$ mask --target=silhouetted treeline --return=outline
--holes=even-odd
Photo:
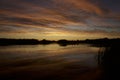
[[[38,40],[34,39],[10,39],[0,38],[0,45],[25,45],[34,44],[38,44],[40,42]]]
[[[37,44],[51,44],[56,42],[57,41],[53,41],[44,39],[38,42],[40,43]]]
[[[79,40],[70,40],[62,39],[57,41],[53,41],[44,39],[43,40],[31,39],[12,39],[0,38],[0,45],[28,45],[43,44],[44,45],[49,44],[56,43],[62,46],[73,45],[78,45],[82,43],[89,44],[91,44],[93,46],[109,46],[113,44],[120,44],[120,38],[112,39],[105,38],[99,39],[93,39]]]
[[[101,46],[106,47],[109,46],[107,47],[117,44],[118,45],[119,44],[120,46],[120,38],[109,39],[107,38],[104,38],[100,39],[96,39],[88,40],[90,39],[85,40],[85,43],[92,44],[90,45],[94,46],[103,47]]]
[[[100,47],[105,46],[109,46],[115,44],[120,44],[120,38],[109,39],[107,38],[103,38],[99,39],[93,39],[79,40],[68,40],[62,39],[64,40],[58,40],[57,43],[61,45],[65,45],[63,46],[68,45],[78,45],[82,43],[85,44],[91,44],[92,46],[96,46]]]

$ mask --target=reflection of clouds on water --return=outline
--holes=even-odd
[[[76,57],[74,56],[78,57],[75,55],[81,55],[82,58],[82,55],[85,56],[83,55],[87,56],[87,54],[94,54],[94,53],[96,54],[98,50],[98,48],[93,47],[89,47],[86,45],[82,45],[74,46],[70,45],[72,46],[62,47],[61,46],[54,44],[50,44],[52,45],[24,45],[8,46],[4,46],[0,47],[0,51],[2,55],[3,52],[3,55],[10,56],[14,56],[21,55],[21,58],[25,56],[26,56],[26,57],[31,55],[32,56],[36,56],[36,57],[40,55],[49,56],[56,56],[63,55],[60,57],[64,57],[65,55],[67,56]],[[5,53],[7,54],[4,54]]]
[[[15,74],[21,73],[26,74],[33,75],[42,79],[42,76],[51,76],[55,75],[59,77],[62,77],[62,74],[64,74],[64,77],[71,79],[67,76],[72,74],[75,76],[77,76],[82,73],[88,71],[97,67],[97,62],[95,58],[99,49],[100,48],[95,47],[91,47],[87,45],[81,45],[75,46],[71,45],[64,47],[58,46],[60,45],[53,44],[51,45],[44,45],[46,46],[40,45],[35,45],[27,46],[29,45],[11,46],[6,46],[0,47],[0,70],[1,70],[0,74],[4,75],[5,76],[12,75],[12,73]],[[76,74],[78,75],[75,75]]]

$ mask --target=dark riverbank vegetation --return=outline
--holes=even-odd
[[[119,42],[118,38],[117,40],[114,40],[117,42],[111,43],[111,45],[107,46],[101,48],[98,55],[98,63],[102,69],[103,71],[103,72],[102,76],[100,80],[120,80],[120,74],[119,76],[120,68],[120,43],[117,43],[118,40]]]
[[[61,46],[74,45],[78,45],[83,43],[84,44],[91,44],[93,46],[100,46],[98,47],[105,46],[109,46],[113,44],[120,44],[120,38],[108,39],[108,38],[94,39],[79,40],[69,40],[63,39],[56,41],[52,40],[48,40],[44,39],[43,40],[31,39],[14,39],[0,38],[0,43],[1,47],[3,45],[34,45],[39,44],[44,45],[51,44],[55,43],[60,45]]]

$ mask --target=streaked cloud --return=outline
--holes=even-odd
[[[11,34],[10,38],[11,37],[17,37],[23,33],[27,35],[25,36],[24,36],[26,39],[28,34],[30,38],[36,38],[40,39],[50,37],[59,38],[66,38],[66,35],[68,39],[71,35],[72,36],[74,40],[74,38],[78,39],[78,37],[82,37],[79,39],[85,38],[93,38],[92,36],[90,37],[91,36],[88,37],[89,34],[92,35],[95,35],[94,38],[102,37],[120,37],[119,32],[120,34],[120,15],[119,8],[114,7],[114,3],[111,3],[111,1],[113,1],[114,1],[117,7],[119,7],[118,3],[117,5],[118,0],[112,0],[109,1],[105,0],[97,1],[99,0],[0,0],[0,33],[1,33],[0,37],[7,37],[9,36],[5,34]],[[17,34],[16,36],[14,35],[12,36],[13,33]],[[78,34],[80,34],[81,35],[77,37]],[[111,4],[113,7],[110,6]],[[41,34],[43,35],[38,35]]]

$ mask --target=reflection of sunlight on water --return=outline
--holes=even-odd
[[[0,47],[0,52],[16,52],[14,51],[20,52],[18,51],[23,52],[21,51],[26,52],[33,52],[40,51],[40,53],[43,52],[47,52],[47,53],[51,52],[55,53],[54,52],[58,53],[62,53],[71,52],[71,51],[75,53],[77,52],[82,53],[90,53],[90,51],[94,51],[92,52],[97,51],[98,51],[98,48],[94,47],[91,47],[87,45],[71,45],[64,47],[60,46],[56,44],[51,44],[49,45],[23,45],[9,46],[4,46]]]
[[[33,59],[42,58],[57,59],[64,59],[68,61],[73,61],[71,60],[78,61],[83,61],[87,60],[88,62],[93,61],[93,62],[95,61],[94,58],[97,54],[98,50],[99,49],[95,47],[91,47],[87,45],[71,45],[64,47],[62,47],[56,44],[52,44],[50,45],[24,45],[8,46],[0,47],[1,58],[4,59],[5,57],[5,59],[9,58],[8,59],[10,58],[13,59],[17,58],[21,58],[21,59],[25,58],[28,59],[26,58]]]
[[[23,51],[30,51],[43,50],[55,50],[61,48],[57,45],[51,44],[53,45],[22,45],[10,46],[6,46],[2,47],[4,46],[1,47],[4,48],[3,52],[4,51],[6,50],[11,51],[20,51],[18,50]]]
[[[55,75],[54,73],[58,72],[59,70],[60,74],[64,74],[60,71],[65,71],[66,74],[64,75],[67,75],[69,71],[70,74],[75,73],[77,74],[85,70],[85,71],[89,69],[89,68],[93,68],[97,67],[96,54],[97,56],[98,50],[100,48],[94,47],[92,47],[88,45],[69,45],[65,47],[60,46],[56,44],[52,44],[48,45],[24,45],[8,46],[4,46],[0,47],[0,68],[1,66],[0,70],[6,74],[7,73],[11,74],[11,70],[16,72],[22,71],[26,72],[31,70],[33,73],[37,71],[40,75],[40,72],[44,74],[40,76],[43,76],[45,74],[51,75],[51,74]],[[8,68],[7,72],[5,72],[5,69]],[[77,72],[78,71],[80,72]]]

